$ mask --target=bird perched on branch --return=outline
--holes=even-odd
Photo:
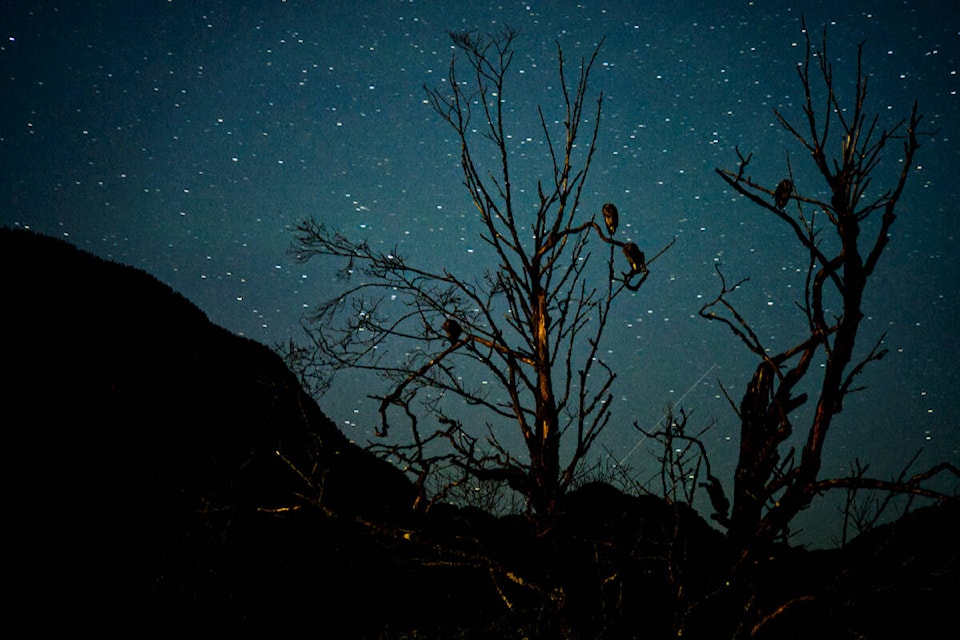
[[[610,236],[614,235],[617,229],[618,224],[619,214],[617,207],[611,203],[607,203],[602,206],[602,213],[604,220],[604,222]]]
[[[442,328],[449,340],[451,344],[455,344],[459,339],[462,333],[462,329],[459,323],[455,320],[451,318],[447,318],[443,323]]]
[[[645,261],[645,256],[636,243],[631,242],[623,245],[623,252],[627,260],[631,267],[631,271],[630,275],[640,272],[647,273],[647,267]]]
[[[793,193],[794,184],[790,179],[783,179],[777,186],[774,195],[774,201],[777,208],[783,210],[788,202],[790,197]]]

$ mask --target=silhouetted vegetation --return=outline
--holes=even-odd
[[[887,128],[867,110],[867,75],[862,68],[863,46],[859,46],[853,96],[841,95],[828,57],[826,29],[819,49],[814,49],[805,26],[806,56],[797,70],[804,97],[800,123],[775,109],[776,120],[796,140],[805,160],[810,162],[821,184],[804,184],[787,153],[784,178],[773,188],[754,182],[749,173],[752,156],[737,149],[739,162],[736,170],[717,170],[726,183],[753,203],[787,225],[808,256],[803,299],[795,303],[807,329],[780,353],[769,349],[731,298],[746,280],[731,285],[721,273],[721,292],[701,309],[702,317],[724,323],[760,361],[736,409],[740,422],[740,452],[733,485],[733,508],[726,525],[741,555],[733,574],[738,577],[743,565],[761,561],[774,541],[787,538],[794,518],[824,491],[837,488],[875,489],[945,499],[945,495],[925,483],[942,471],[960,476],[955,466],[946,463],[907,478],[889,481],[868,478],[862,473],[846,478],[821,478],[820,472],[827,433],[849,394],[862,390],[856,381],[867,367],[887,355],[881,335],[871,347],[857,355],[864,304],[871,278],[889,241],[899,202],[914,165],[922,116],[915,101],[909,116]],[[778,603],[775,607],[758,605],[760,593],[750,593],[740,636],[748,637],[796,602]],[[797,410],[809,401],[816,403],[799,453],[790,442],[796,431]],[[892,185],[882,187],[876,173],[882,162],[891,162],[894,142],[901,145],[902,155],[896,162],[900,168]],[[812,397],[801,388],[815,388]],[[822,367],[810,367],[820,360]]]
[[[727,184],[790,229],[808,258],[803,297],[796,306],[806,329],[782,352],[770,352],[733,298],[749,289],[720,273],[720,291],[700,314],[727,327],[759,360],[751,381],[731,406],[740,418],[740,455],[729,497],[684,409],[671,407],[661,429],[644,432],[657,443],[657,494],[629,495],[601,482],[575,482],[596,437],[610,419],[607,399],[615,374],[596,357],[607,316],[621,290],[641,286],[652,262],[615,237],[620,212],[602,206],[602,222],[574,219],[598,135],[600,96],[586,137],[579,133],[593,58],[582,61],[574,86],[561,82],[569,116],[557,132],[540,116],[553,167],[531,222],[514,210],[500,104],[516,34],[508,29],[487,39],[458,33],[453,40],[469,63],[471,83],[459,81],[451,65],[452,96],[431,92],[433,106],[461,138],[464,176],[498,267],[473,280],[426,271],[306,220],[300,228],[300,255],[336,255],[357,272],[346,293],[319,309],[319,318],[352,320],[311,332],[313,345],[287,349],[299,366],[295,374],[270,349],[216,327],[192,304],[145,273],[95,258],[58,240],[0,228],[0,294],[6,302],[4,351],[9,532],[8,609],[53,632],[89,627],[116,633],[195,630],[220,635],[328,631],[357,638],[866,638],[930,636],[951,624],[960,588],[960,499],[931,488],[931,478],[960,475],[949,462],[915,473],[910,460],[894,480],[871,479],[860,461],[847,478],[821,478],[824,438],[863,371],[884,356],[882,336],[865,349],[859,345],[863,298],[887,243],[918,144],[919,109],[886,129],[866,112],[866,76],[858,65],[854,99],[844,103],[823,50],[808,46],[798,74],[806,95],[800,128],[784,113],[776,116],[808,157],[824,192],[789,160],[777,185],[761,184],[750,177],[752,155],[739,152],[737,169],[718,171]],[[383,432],[401,415],[411,437],[374,448],[409,466],[412,476],[349,441],[323,414],[303,382],[327,383],[326,373],[309,365],[367,367],[387,375],[388,391],[379,396]],[[790,545],[790,524],[818,495],[833,488],[846,492],[845,525],[859,534],[836,550],[810,551]],[[485,443],[457,421],[456,403],[426,397],[432,387],[520,424],[529,461],[500,444],[494,432]],[[496,152],[499,176],[479,172],[473,151],[471,112]],[[534,511],[509,515],[494,513],[505,481],[529,499]],[[478,368],[500,380],[506,400],[481,394],[458,375]],[[903,148],[895,183],[874,193],[882,153]],[[880,516],[897,493],[926,502],[893,522],[879,524]],[[467,477],[484,490],[475,505],[451,504],[446,492]],[[397,339],[423,347],[408,360],[368,359]],[[408,298],[399,317],[373,292],[384,287]],[[711,524],[691,507],[697,491],[705,490],[715,511]],[[593,237],[610,253],[594,264],[587,241]],[[558,444],[564,428],[573,452],[561,465]],[[431,495],[425,479],[440,476]],[[800,433],[801,451],[789,446]]]
[[[539,206],[534,217],[516,211],[511,173],[514,161],[504,120],[506,81],[517,33],[507,29],[491,36],[451,34],[470,71],[464,80],[452,62],[447,91],[427,88],[430,105],[458,135],[465,184],[479,215],[481,237],[491,250],[493,268],[472,282],[451,273],[424,271],[393,252],[379,253],[310,219],[300,224],[294,250],[301,261],[319,255],[343,259],[359,282],[320,307],[312,318],[313,364],[330,371],[345,367],[370,368],[393,381],[380,400],[381,436],[392,426],[391,410],[405,416],[411,440],[372,447],[416,476],[421,507],[450,497],[450,488],[472,480],[503,482],[527,497],[541,533],[553,529],[561,498],[583,471],[591,445],[609,420],[609,391],[616,375],[597,355],[612,304],[623,289],[639,289],[649,274],[649,262],[637,245],[614,240],[621,213],[612,202],[602,206],[603,228],[580,211],[582,190],[590,169],[602,120],[602,93],[589,117],[583,116],[596,49],[571,84],[558,46],[560,96],[566,107],[559,128],[540,110],[539,119],[550,156],[549,178],[536,184]],[[960,475],[951,463],[891,481],[867,478],[864,470],[848,478],[821,478],[820,470],[826,434],[863,371],[886,354],[882,336],[865,352],[858,349],[864,296],[889,240],[899,203],[919,149],[921,115],[915,103],[908,117],[887,127],[869,112],[860,46],[852,97],[840,93],[826,50],[826,31],[817,50],[804,27],[806,50],[797,74],[804,96],[799,117],[774,111],[779,124],[794,138],[813,171],[797,171],[788,150],[783,178],[773,185],[760,184],[749,175],[754,156],[737,151],[738,167],[716,172],[734,190],[787,226],[808,258],[803,297],[795,303],[807,329],[780,352],[770,351],[734,299],[749,277],[732,283],[718,267],[720,292],[699,311],[704,318],[724,324],[760,362],[739,401],[727,396],[740,421],[740,453],[730,495],[711,469],[702,434],[689,434],[683,408],[671,409],[663,430],[644,434],[661,444],[659,492],[675,509],[693,504],[695,492],[705,489],[715,512],[711,516],[728,534],[730,561],[698,590],[685,583],[691,570],[679,528],[665,538],[658,558],[668,577],[670,633],[680,633],[703,621],[699,612],[741,612],[714,630],[723,636],[752,638],[815,597],[802,589],[768,590],[765,576],[782,561],[776,547],[787,544],[792,521],[820,494],[830,489],[877,490],[943,500],[950,498],[927,483],[938,474]],[[491,416],[486,439],[464,427],[446,393],[487,410]],[[500,443],[498,419],[518,424],[527,448],[523,457]],[[563,616],[565,594],[504,569],[491,575],[510,576],[553,602]],[[501,396],[467,383],[471,370],[459,359],[467,359],[500,385]],[[892,185],[882,187],[878,170],[897,144],[903,149]],[[601,270],[589,271],[591,236],[607,244],[611,251]],[[403,311],[386,310],[377,289],[404,297]],[[400,340],[411,357],[398,364],[382,354]],[[575,434],[569,462],[560,465],[560,434]],[[429,496],[426,479],[438,472],[450,482]],[[629,270],[617,272],[615,245],[621,248]],[[479,168],[489,165],[482,151],[489,150],[496,172]],[[581,146],[581,126],[588,121],[592,128]],[[794,422],[810,419],[803,438]],[[847,518],[858,504],[851,493]]]

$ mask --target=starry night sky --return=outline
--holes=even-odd
[[[870,389],[851,398],[830,435],[824,473],[843,476],[856,456],[884,479],[923,447],[921,466],[945,459],[960,464],[960,321],[959,199],[960,13],[951,2],[469,2],[430,0],[217,2],[148,0],[143,2],[4,2],[0,20],[0,223],[60,237],[93,254],[144,269],[192,300],[217,324],[271,346],[300,336],[302,313],[335,292],[334,263],[296,264],[288,254],[294,224],[308,216],[432,266],[468,271],[485,267],[474,208],[461,184],[458,145],[425,100],[424,85],[442,86],[452,54],[448,31],[521,29],[507,92],[517,183],[531,197],[545,164],[535,105],[556,116],[556,41],[575,62],[606,37],[590,87],[605,94],[599,146],[586,189],[584,218],[612,200],[621,208],[621,240],[633,239],[649,252],[677,238],[639,293],[621,299],[607,338],[607,359],[618,372],[615,417],[601,446],[644,478],[652,467],[631,422],[651,429],[671,401],[692,411],[694,427],[717,421],[707,438],[718,472],[728,479],[736,456],[736,419],[718,384],[740,395],[756,362],[725,328],[697,317],[699,307],[718,293],[717,261],[730,279],[753,278],[735,300],[771,348],[783,348],[800,320],[792,303],[802,293],[804,257],[785,226],[733,194],[713,171],[715,167],[736,168],[735,146],[754,154],[751,175],[771,186],[783,177],[788,149],[803,189],[821,190],[800,150],[774,120],[773,107],[798,120],[802,95],[794,68],[803,58],[802,14],[819,44],[821,26],[828,25],[830,54],[842,89],[850,89],[858,43],[865,40],[865,68],[870,77],[868,110],[888,126],[906,115],[918,97],[928,132],[898,211],[892,242],[869,289],[860,344],[866,350],[884,331],[891,354],[862,377]],[[353,379],[322,399],[320,404],[352,439],[366,442],[376,421],[376,403],[356,394]]]

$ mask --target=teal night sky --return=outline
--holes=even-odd
[[[97,255],[145,270],[195,302],[216,324],[271,346],[300,336],[301,315],[336,289],[335,264],[296,264],[287,253],[295,223],[308,216],[432,266],[466,273],[486,267],[475,211],[461,182],[458,145],[426,101],[423,85],[442,86],[453,51],[447,31],[521,29],[505,99],[511,112],[517,185],[526,185],[532,203],[545,158],[536,118],[536,104],[556,117],[556,41],[574,62],[606,37],[590,87],[605,94],[599,146],[587,187],[585,217],[612,200],[621,210],[620,240],[633,240],[650,252],[677,238],[638,294],[621,298],[606,343],[606,359],[618,372],[614,418],[597,452],[627,463],[642,481],[654,468],[631,423],[653,428],[671,401],[693,411],[693,426],[716,422],[707,440],[720,476],[729,479],[736,456],[736,419],[718,384],[741,394],[756,361],[724,327],[697,317],[699,307],[718,293],[717,261],[731,279],[752,278],[736,300],[772,349],[788,345],[790,327],[801,320],[792,303],[802,295],[805,256],[785,226],[735,195],[714,172],[715,167],[736,168],[735,146],[753,154],[752,176],[772,186],[783,177],[789,149],[801,189],[820,189],[800,148],[775,123],[773,107],[799,121],[802,92],[794,67],[803,57],[802,15],[818,41],[824,24],[841,90],[851,89],[858,43],[865,40],[865,68],[870,77],[868,105],[886,127],[905,117],[916,97],[927,129],[893,228],[893,238],[867,294],[868,315],[859,344],[865,351],[885,332],[890,355],[862,376],[869,389],[851,398],[831,433],[824,474],[843,475],[856,456],[885,479],[922,447],[921,467],[946,459],[960,465],[960,246],[960,95],[960,13],[950,1],[843,2],[471,2],[384,0],[350,2],[150,0],[142,2],[3,2],[0,26],[0,224],[57,236]],[[320,404],[350,437],[361,443],[371,437],[378,407],[355,389],[370,380],[344,380]]]

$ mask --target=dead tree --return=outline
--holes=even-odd
[[[447,479],[453,468],[458,478],[504,482],[527,498],[530,509],[547,519],[610,418],[611,387],[616,374],[602,361],[600,347],[612,306],[624,289],[637,291],[648,276],[650,263],[636,245],[614,239],[610,216],[616,209],[605,208],[603,228],[584,210],[582,193],[596,150],[602,107],[602,93],[590,107],[587,84],[600,45],[571,78],[558,44],[560,118],[550,119],[538,108],[540,130],[545,146],[543,178],[535,183],[535,203],[523,202],[512,176],[518,159],[508,130],[507,81],[517,32],[507,29],[485,37],[466,32],[451,34],[456,51],[444,89],[426,88],[430,105],[457,136],[464,184],[477,211],[485,271],[476,275],[421,269],[394,252],[378,252],[363,241],[353,241],[312,219],[301,222],[293,251],[301,262],[319,255],[343,259],[351,286],[318,308],[306,324],[321,367],[373,370],[387,379],[386,392],[372,396],[379,404],[379,435],[387,436],[400,416],[410,436],[374,447],[418,477],[422,501],[430,501],[425,485],[432,471],[442,468]],[[486,428],[464,425],[463,406],[483,409]],[[504,429],[519,429],[526,452],[514,451],[503,442]],[[593,238],[610,250],[597,259],[588,242]],[[567,460],[561,460],[561,438],[566,442]],[[457,55],[467,62],[462,76]]]
[[[857,350],[865,297],[871,279],[890,238],[898,204],[915,162],[921,119],[916,101],[908,117],[885,129],[866,112],[867,76],[862,69],[863,45],[859,46],[853,99],[846,101],[840,97],[826,50],[826,31],[819,51],[815,51],[805,26],[806,55],[797,72],[804,91],[803,117],[797,124],[775,109],[777,121],[799,144],[812,164],[811,171],[796,175],[787,155],[786,174],[776,187],[754,182],[749,173],[751,157],[737,150],[739,165],[735,171],[717,169],[721,178],[741,195],[788,226],[808,257],[803,299],[796,302],[807,328],[786,350],[771,352],[730,298],[743,282],[728,283],[721,272],[721,292],[699,311],[703,317],[725,324],[760,361],[736,409],[740,419],[740,447],[733,488],[733,507],[729,522],[730,534],[746,553],[786,535],[793,518],[824,490],[851,485],[945,498],[923,485],[933,472],[958,472],[950,464],[895,483],[864,478],[822,479],[820,470],[826,436],[849,394],[859,390],[856,380],[866,367],[886,355],[882,335],[868,350]],[[795,411],[811,399],[799,387],[811,389],[815,405],[799,452],[787,442],[795,432]],[[878,166],[901,146],[900,168],[891,187],[884,190],[874,183]],[[826,198],[817,195],[825,185]],[[810,368],[815,360],[823,368]]]

